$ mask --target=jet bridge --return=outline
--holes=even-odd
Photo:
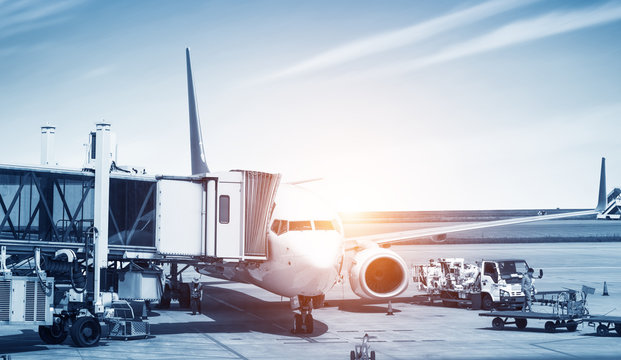
[[[116,173],[110,174],[108,217],[108,260],[123,259],[151,259],[163,261],[182,258],[187,260],[208,258],[265,260],[267,256],[267,228],[280,175],[240,170],[199,177],[178,177],[135,175]],[[88,230],[95,225],[94,198],[95,181],[93,172],[54,168],[0,165],[0,245],[6,246],[9,254],[31,253],[35,247],[52,253],[62,249],[71,249],[79,253],[84,251]]]

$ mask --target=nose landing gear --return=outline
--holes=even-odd
[[[300,313],[295,313],[294,318],[293,327],[291,331],[294,334],[302,334],[300,333],[312,334],[314,330],[314,320],[312,315],[312,311],[314,303],[319,303],[323,304],[323,300],[325,295],[314,296],[314,297],[299,295],[297,298],[299,305],[297,308],[299,309]],[[292,301],[292,308],[295,301],[295,297]]]

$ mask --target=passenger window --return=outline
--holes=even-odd
[[[221,195],[219,198],[219,222],[222,224],[228,224],[230,220],[230,197],[227,195]]]
[[[335,229],[331,221],[317,220],[314,221],[315,226],[315,230],[333,230]]]
[[[290,221],[289,224],[289,230],[292,231],[299,231],[312,230],[312,228],[311,221]]]
[[[279,228],[280,224],[280,220],[274,220],[272,225],[271,227],[271,231],[275,233],[278,233]]]

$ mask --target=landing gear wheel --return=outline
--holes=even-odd
[[[375,351],[371,351],[370,354],[370,360],[374,360],[376,359],[375,356]]]
[[[493,301],[490,295],[486,293],[482,296],[481,306],[483,310],[488,310],[492,309],[493,305]]]
[[[569,332],[573,332],[577,330],[578,325],[575,321],[571,320],[567,322],[567,329]]]
[[[619,336],[620,334],[621,336],[621,323],[615,323],[615,330]]]
[[[356,360],[356,355],[355,351],[351,350],[353,351],[350,351],[350,360]]]
[[[304,322],[306,327],[306,333],[310,334],[313,333],[314,329],[314,320],[311,314],[307,314],[304,318]]]
[[[189,308],[190,306],[190,288],[188,283],[181,283],[179,286],[179,304],[180,308]]]
[[[303,318],[301,314],[296,314],[298,313],[294,314],[294,318],[293,329],[290,331],[295,334],[302,332],[303,326]]]
[[[70,330],[72,341],[73,339],[74,344],[80,347],[90,347],[94,346],[98,344],[100,339],[101,331],[100,325],[97,319],[92,317],[86,316],[77,319],[73,324]]]
[[[607,336],[609,335],[609,331],[608,326],[601,324],[597,327],[596,331],[598,336]]]
[[[492,325],[493,329],[498,330],[502,330],[504,327],[504,321],[499,317],[497,317],[492,320]]]
[[[551,321],[547,321],[545,324],[544,328],[546,332],[550,333],[554,333],[556,328],[555,323]]]
[[[39,326],[38,332],[39,336],[44,343],[49,344],[61,344],[67,338],[68,334],[59,324],[55,324],[50,327],[46,326]]]
[[[526,328],[527,324],[527,319],[523,318],[516,318],[515,321],[516,325],[518,329],[522,329]]]

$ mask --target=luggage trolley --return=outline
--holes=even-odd
[[[596,334],[599,336],[608,336],[610,331],[615,330],[617,334],[621,336],[621,317],[610,316],[602,315],[592,315],[583,319],[588,325],[596,329]]]

